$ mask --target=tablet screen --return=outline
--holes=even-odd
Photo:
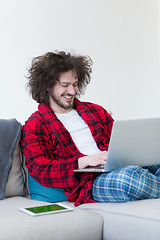
[[[21,208],[19,210],[24,212],[28,214],[33,216],[45,214],[54,213],[62,212],[67,211],[73,210],[72,208],[65,206],[62,204],[52,204],[48,205],[45,205],[33,207]]]
[[[56,204],[52,205],[49,205],[36,207],[26,208],[28,210],[36,214],[37,213],[41,213],[53,211],[63,210],[66,209],[66,208]]]

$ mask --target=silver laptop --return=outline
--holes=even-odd
[[[107,160],[105,166],[89,168],[81,169],[77,169],[73,171],[77,172],[109,172],[115,169],[120,168],[131,165],[148,166],[156,164],[160,164],[160,118],[152,118],[150,119],[128,120],[123,120],[115,121],[113,125],[109,146]]]

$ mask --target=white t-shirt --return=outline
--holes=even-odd
[[[96,143],[87,124],[85,122],[80,116],[77,112],[77,111],[73,109],[69,112],[64,114],[56,113],[55,113],[58,119],[59,119],[70,134],[75,144],[81,153],[88,155],[96,154],[96,153],[100,152],[99,148],[98,148]]]

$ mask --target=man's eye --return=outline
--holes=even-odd
[[[66,88],[67,86],[68,88],[68,84],[61,84],[61,86]]]

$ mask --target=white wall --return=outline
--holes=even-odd
[[[34,57],[56,49],[69,51],[74,49],[77,53],[89,55],[93,60],[94,64],[93,68],[92,81],[88,87],[86,93],[81,99],[97,103],[112,111],[115,119],[145,118],[148,117],[160,117],[160,108],[159,110],[160,96],[159,92],[160,84],[160,72],[159,68],[160,58],[160,1],[156,0],[58,0],[0,0],[0,109],[0,118],[9,118],[14,117],[23,123],[29,117],[31,113],[37,109],[37,105],[31,98],[25,88],[27,71],[26,69],[30,66],[31,59]]]

